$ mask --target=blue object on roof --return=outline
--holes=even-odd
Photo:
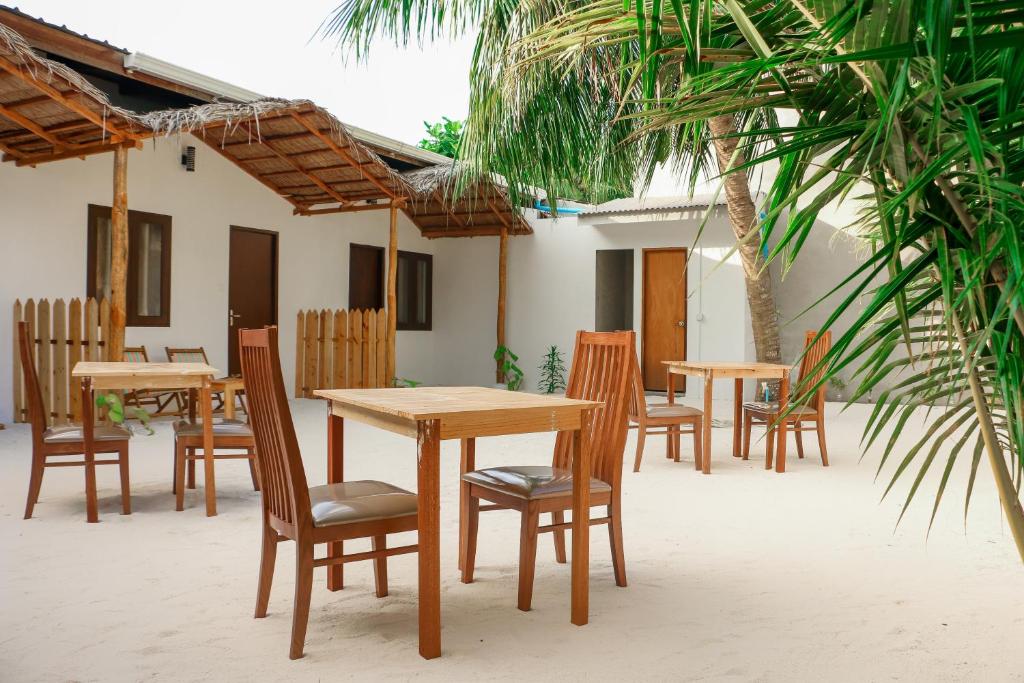
[[[585,209],[581,208],[567,207],[554,210],[550,206],[545,204],[539,200],[535,200],[535,209],[556,215],[566,214],[567,215],[575,215],[580,213]]]

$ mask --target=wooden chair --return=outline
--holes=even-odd
[[[148,410],[147,406],[152,406],[151,416],[161,416],[166,412],[181,416],[183,412],[183,406],[181,399],[180,392],[157,390],[140,389],[130,391],[125,394],[125,404]],[[145,346],[126,347],[123,352],[123,360],[129,362],[150,362]],[[175,403],[175,410],[166,411],[171,403]]]
[[[184,485],[187,464],[187,488],[195,489],[195,461],[203,459],[203,424],[192,419],[176,421],[173,426],[175,441],[174,480],[173,490],[176,496],[176,511],[184,510]],[[255,441],[250,425],[242,421],[230,419],[218,419],[213,422],[214,459],[247,459],[254,490],[259,491],[259,483],[254,462],[255,456]],[[242,449],[244,453],[231,452],[218,454],[218,451],[237,451]]]
[[[85,455],[84,429],[81,425],[72,424],[47,427],[47,417],[33,357],[33,343],[30,338],[27,323],[18,322],[18,335],[28,410],[32,431],[33,454],[29,488],[24,519],[30,519],[40,492],[44,469],[50,467],[86,466],[86,460],[50,460],[59,456]],[[117,459],[97,459],[93,462],[98,465],[119,465],[123,514],[131,514],[129,480],[129,445],[130,433],[121,427],[97,425],[94,429],[95,454],[117,454]],[[83,422],[93,420],[93,404],[85,400],[83,407]]]
[[[182,362],[185,363],[203,363],[209,365],[209,362],[204,347],[185,347],[179,348],[169,347],[165,347],[166,356],[169,362],[174,363]],[[214,400],[213,413],[223,412],[224,408],[224,396],[223,392],[215,391],[211,394]],[[179,400],[184,405],[186,398],[183,392],[178,392],[180,397]]]
[[[281,370],[276,326],[259,330],[240,330],[239,350],[243,375],[248,392],[251,421],[256,443],[256,459],[262,495],[262,555],[255,618],[266,616],[278,545],[283,540],[293,540],[296,544],[296,580],[290,656],[293,660],[302,656],[309,611],[314,567],[372,559],[377,597],[387,596],[387,557],[395,555],[417,552],[417,545],[386,548],[386,534],[417,530],[417,495],[383,482],[364,480],[308,487],[289,407]],[[357,538],[372,538],[372,551],[314,559],[314,545]]]
[[[798,457],[804,458],[802,431],[816,431],[823,466],[828,466],[824,418],[825,386],[821,385],[812,394],[803,396],[801,401],[786,417],[787,426],[795,433]],[[779,416],[779,403],[748,402],[743,405],[744,426],[743,459],[749,458],[752,425],[765,425],[769,427],[766,450],[767,468],[772,466],[775,443],[775,423]],[[824,368],[815,369],[831,347],[831,331],[826,331],[815,341],[818,333],[812,330],[805,333],[805,351],[800,364],[797,386],[802,385],[809,387],[819,382],[824,372]]]
[[[633,356],[632,389],[629,412],[630,429],[636,427],[638,431],[636,452],[633,472],[639,472],[647,434],[666,434],[666,458],[680,461],[680,434],[692,434],[696,467],[700,468],[702,453],[702,435],[703,411],[696,408],[675,404],[673,391],[671,385],[667,394],[668,403],[664,405],[647,406],[638,360]]]
[[[466,548],[462,563],[462,582],[473,583],[479,514],[480,510],[513,509],[521,513],[518,608],[527,611],[531,607],[538,533],[553,532],[556,558],[559,563],[566,563],[565,530],[571,526],[564,521],[564,512],[572,509],[572,483],[571,466],[572,432],[560,432],[556,438],[552,466],[510,466],[471,471],[462,475],[467,508],[460,548]],[[591,524],[607,524],[616,585],[627,586],[622,541],[621,510],[621,474],[627,427],[627,410],[631,388],[632,359],[635,352],[635,333],[631,331],[599,333],[579,331],[577,336],[566,394],[569,398],[600,401],[605,405],[596,410],[591,426],[592,461],[591,506],[607,505],[606,517],[591,519]],[[550,512],[552,522],[549,526],[539,526],[539,515]],[[492,505],[480,506],[480,499],[489,501]]]

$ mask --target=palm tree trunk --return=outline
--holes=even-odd
[[[777,314],[770,273],[765,266],[759,238],[745,239],[751,231],[757,228],[757,216],[746,173],[731,173],[725,176],[725,189],[730,221],[737,239],[741,241],[738,251],[743,265],[748,303],[750,311],[757,361],[776,363],[781,362],[780,341]],[[724,174],[730,169],[745,163],[743,152],[737,149],[738,139],[731,136],[737,133],[734,116],[722,115],[709,119],[708,124],[713,137],[720,174]]]

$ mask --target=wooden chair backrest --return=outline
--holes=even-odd
[[[604,481],[617,490],[621,479],[622,463],[627,431],[629,401],[634,392],[632,385],[634,368],[635,331],[611,332],[596,332],[578,331],[566,392],[568,398],[599,401],[605,405],[594,410],[590,435],[592,466],[592,475]],[[572,432],[560,432],[556,439],[553,466],[569,470],[572,459]]]
[[[647,407],[642,376],[638,359],[635,352],[632,355],[631,387],[628,416],[631,421],[638,422],[645,421],[647,414]]]
[[[183,348],[179,348],[165,347],[168,361],[173,363],[178,362],[203,363],[208,364],[208,360],[203,347]]]
[[[37,444],[42,442],[43,434],[47,428],[47,416],[34,360],[33,341],[30,337],[28,324],[24,322],[18,322],[18,334],[21,364],[23,371],[24,383],[27,401],[26,405],[32,430],[33,440]]]
[[[816,368],[831,348],[831,332],[827,329],[815,342],[818,332],[814,330],[808,330],[805,334],[805,351],[800,364],[798,386],[809,389],[820,381],[825,371],[825,366]],[[819,410],[824,409],[824,402],[826,386],[822,384],[812,395],[803,397],[807,399],[803,403]]]
[[[126,362],[149,362],[148,354],[144,345],[138,347],[125,347],[123,353],[123,360]]]
[[[294,525],[297,532],[312,525],[308,488],[282,375],[279,353],[277,327],[269,327],[262,329],[239,330],[239,347],[241,366],[247,394],[249,419],[256,445],[256,461],[259,474],[264,510],[286,524]]]

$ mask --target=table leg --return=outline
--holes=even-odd
[[[228,381],[225,385],[223,394],[224,396],[224,415],[225,419],[235,419],[235,389]]]
[[[581,427],[573,434],[573,449],[572,470],[573,480],[571,572],[571,623],[578,626],[586,625],[589,621],[589,544],[591,449],[591,433],[594,416],[592,410],[585,410],[581,417]]]
[[[708,371],[704,377],[704,404],[702,450],[702,456],[701,461],[698,465],[703,474],[711,474],[711,462],[712,444],[711,442],[712,426],[713,375]]]
[[[212,393],[209,377],[204,377],[201,389],[200,408],[202,412],[203,432],[204,467],[204,482],[206,502],[206,512],[208,517],[217,515],[214,465],[213,430],[212,403]]]
[[[777,473],[781,473],[785,472],[786,463],[787,427],[788,419],[783,419],[779,424],[777,429],[778,439],[778,443],[775,468]],[[780,415],[787,410],[790,390],[790,380],[788,371],[783,374],[780,385],[779,405]]]
[[[436,658],[441,655],[440,577],[440,489],[439,480],[440,420],[425,420],[418,422],[417,444],[418,451],[418,532],[419,652],[424,659]]]
[[[95,406],[92,388],[92,381],[90,377],[84,377],[81,383],[83,414],[83,426],[85,485],[87,516],[87,522],[92,523],[98,522],[98,507],[95,463],[94,414]]]
[[[461,440],[459,514],[459,548],[458,567],[461,572],[463,568],[468,544],[468,535],[466,534],[469,504],[469,484],[461,480],[461,475],[475,469],[475,438],[465,438]]]
[[[743,385],[743,378],[736,378],[734,390],[734,418],[733,441],[733,457],[741,457],[741,436]]]
[[[344,481],[344,418],[328,412],[328,453],[327,476],[328,483],[340,483]],[[343,589],[343,564],[328,566],[327,573],[327,590],[335,591]],[[343,541],[328,543],[327,557],[340,557],[343,553]],[[332,407],[329,401],[328,406],[330,411]]]

